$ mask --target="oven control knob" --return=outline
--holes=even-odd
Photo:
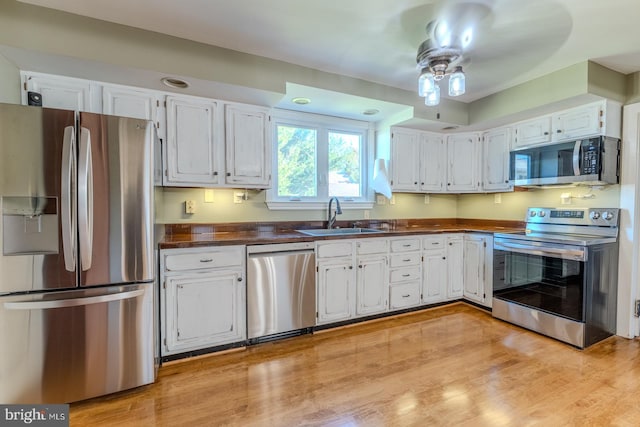
[[[601,216],[599,212],[595,211],[590,213],[590,218],[593,220],[598,220],[600,217]]]
[[[605,211],[602,214],[602,218],[605,220],[609,221],[609,220],[613,219],[613,214],[611,212]]]
[[[545,217],[546,214],[545,211],[539,210],[541,211],[538,211],[537,215],[540,217]]]
[[[532,211],[529,212],[529,216],[531,217],[535,217],[536,216],[536,212],[532,210]]]

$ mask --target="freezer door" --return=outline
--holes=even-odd
[[[76,157],[75,150],[75,112],[7,104],[0,104],[0,214],[0,294],[76,287],[75,178]]]
[[[154,382],[153,284],[142,284],[33,294],[0,298],[0,340],[3,344],[0,354],[0,402],[7,404],[21,403],[30,404],[71,402],[102,395]]]
[[[87,286],[141,282],[154,280],[153,225],[154,174],[153,147],[155,129],[151,121],[85,113],[80,113],[78,152],[78,219],[80,286]]]

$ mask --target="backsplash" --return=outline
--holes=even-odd
[[[614,185],[592,190],[587,187],[578,187],[539,189],[493,194],[463,194],[459,195],[431,194],[425,204],[425,194],[396,193],[393,206],[388,200],[382,205],[376,204],[368,213],[370,219],[445,218],[472,218],[502,220],[523,220],[527,207],[534,206],[557,207],[562,205],[561,194],[570,193],[571,197],[567,206],[582,207],[619,207],[620,185]],[[326,210],[289,210],[283,211],[269,210],[265,203],[265,191],[248,190],[248,199],[239,204],[233,203],[234,192],[243,190],[213,189],[214,198],[212,203],[204,203],[204,189],[190,188],[164,188],[156,194],[158,223],[203,223],[285,221],[326,221]],[[366,210],[344,210],[338,219],[344,221],[365,219]],[[195,214],[184,214],[184,200],[195,200]],[[496,203],[496,198],[500,198],[500,203]]]

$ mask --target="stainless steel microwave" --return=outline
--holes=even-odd
[[[510,152],[510,182],[516,186],[532,186],[562,184],[579,184],[594,185],[615,184],[619,182],[619,171],[620,139],[605,137],[594,137],[573,141],[523,149]]]

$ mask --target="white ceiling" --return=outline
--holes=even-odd
[[[469,102],[523,82],[586,60],[591,60],[626,74],[640,70],[640,1],[635,0],[285,0],[34,0],[21,1],[192,40],[408,90],[415,90],[418,71],[415,58],[418,45],[426,38],[424,27],[431,20],[454,7],[457,19],[469,10],[476,25],[474,38],[466,54],[467,93],[458,99]]]

